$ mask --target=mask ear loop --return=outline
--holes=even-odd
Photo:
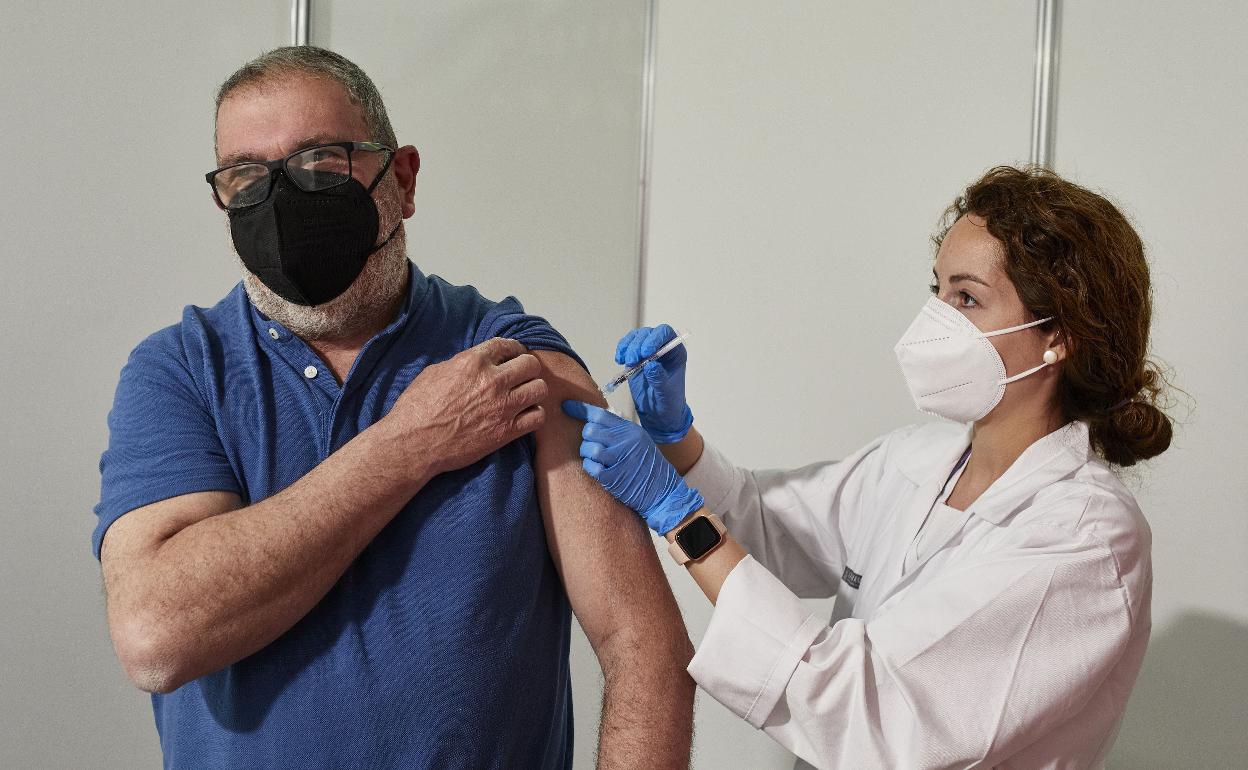
[[[1016,375],[998,381],[998,384],[1007,384],[1024,378],[1044,368],[1057,362],[1057,355],[1055,351],[1047,350],[1043,357],[1043,363],[1037,366]]]
[[[1014,332],[1037,326],[1052,320],[1055,317],[1047,317],[1042,319],[1012,327],[998,330],[991,332],[981,332],[981,336],[986,337],[991,337]]]
[[[369,255],[373,254],[388,244],[396,233],[398,229],[402,226],[402,219],[401,219],[390,232],[382,241],[371,248],[367,253]]]
[[[1022,379],[1041,370],[1057,361],[1057,354],[1051,350],[1044,352],[1043,362],[1039,365],[1013,376],[999,380],[997,384],[1004,385]],[[990,337],[1022,330],[1040,325],[1054,319],[1051,317],[1047,317],[1032,322],[987,333],[982,333],[982,337]]]

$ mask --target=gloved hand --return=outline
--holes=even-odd
[[[585,421],[580,449],[584,470],[620,502],[638,512],[652,529],[661,535],[666,534],[690,514],[704,507],[704,500],[698,491],[689,487],[675,469],[662,455],[652,440],[642,428],[604,409],[578,401],[563,401],[563,412],[576,419]]]
[[[685,399],[685,376],[687,352],[683,343],[656,361],[646,364],[641,373],[629,380],[629,385],[641,425],[656,443],[665,444],[675,443],[684,438],[692,424],[693,417]],[[670,325],[663,324],[653,328],[641,327],[631,331],[618,342],[615,361],[631,368],[678,335]]]

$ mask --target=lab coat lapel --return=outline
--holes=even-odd
[[[902,471],[917,486],[901,507],[894,532],[896,536],[889,545],[890,560],[879,576],[890,584],[881,597],[889,596],[910,573],[903,574],[905,557],[950,473],[970,443],[970,429],[940,443],[915,447],[898,461]]]
[[[976,515],[985,520],[998,525],[1025,505],[1042,489],[1052,483],[1067,477],[1087,463],[1092,456],[1090,446],[1087,423],[1074,421],[1033,443],[968,509]]]
[[[885,595],[885,599],[908,584],[921,568],[957,534],[963,530],[972,515],[998,525],[1030,500],[1042,488],[1069,475],[1087,462],[1090,450],[1086,423],[1073,422],[1035,442],[964,512],[959,526],[949,528],[908,571],[902,574],[906,554],[949,473],[965,448],[965,443],[957,454],[936,468],[935,474],[920,486],[913,497],[902,534],[905,538],[904,542],[894,544],[898,562],[894,573],[898,577]]]

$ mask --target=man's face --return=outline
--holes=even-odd
[[[216,148],[219,167],[246,161],[278,160],[306,147],[330,142],[372,139],[360,109],[351,102],[344,88],[332,80],[297,74],[283,74],[239,89],[222,101],[217,116]],[[342,294],[319,306],[301,306],[280,298],[244,268],[244,285],[253,303],[267,315],[306,339],[324,339],[347,336],[379,323],[378,315],[392,307],[397,293],[401,293],[407,277],[405,239],[401,228],[386,246],[372,254],[357,280]],[[402,148],[372,194],[379,216],[379,242],[415,210],[411,203],[416,161],[414,148]],[[359,180],[366,188],[372,180]]]

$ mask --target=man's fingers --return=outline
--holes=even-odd
[[[549,395],[549,389],[545,381],[541,379],[531,379],[512,389],[508,395],[509,403],[512,409],[521,410],[540,403]]]
[[[530,353],[525,352],[499,364],[498,369],[504,385],[510,388],[516,387],[523,383],[538,378],[542,371],[541,362],[536,356]]]
[[[517,436],[522,436],[530,433],[538,429],[544,424],[545,418],[545,413],[543,408],[539,405],[534,405],[522,411],[514,418],[513,423]]]
[[[496,337],[486,341],[477,346],[490,362],[497,365],[526,353],[528,349],[519,342],[513,339]]]

